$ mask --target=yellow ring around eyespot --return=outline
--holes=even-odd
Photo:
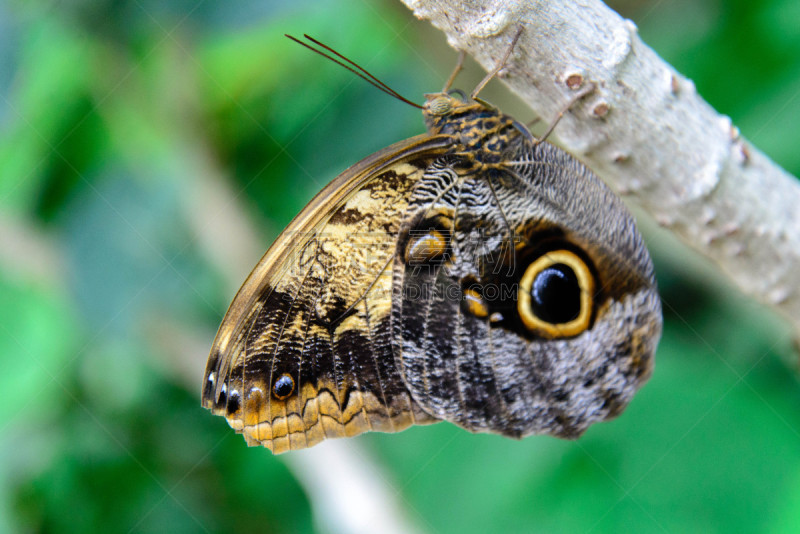
[[[295,388],[295,384],[294,379],[287,373],[283,373],[285,374],[280,375],[273,385],[273,395],[277,400],[282,401],[289,397],[294,392]],[[291,389],[288,394],[283,395],[279,395],[275,388],[277,387],[278,382],[284,378],[288,379],[291,384]]]
[[[520,281],[517,306],[519,315],[523,323],[530,331],[547,338],[551,339],[574,336],[579,334],[588,328],[590,322],[592,309],[592,302],[595,289],[595,281],[585,262],[575,254],[567,250],[556,250],[545,254],[537,259],[528,266]],[[531,290],[536,276],[549,267],[558,264],[564,264],[572,269],[578,281],[580,290],[580,312],[576,318],[566,323],[550,323],[539,318],[533,313],[531,305]]]

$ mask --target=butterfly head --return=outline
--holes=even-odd
[[[432,134],[451,133],[455,122],[484,111],[491,111],[490,107],[481,102],[470,100],[459,89],[447,92],[425,94],[426,100],[422,108],[426,126]]]

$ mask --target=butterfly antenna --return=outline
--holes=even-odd
[[[399,93],[398,93],[375,76],[359,65],[330,47],[306,34],[304,34],[304,37],[313,43],[325,49],[356,68],[387,91],[391,92],[394,95],[400,97]]]
[[[286,33],[285,36],[299,44],[339,65],[363,79],[375,87],[389,95],[405,103],[422,110],[422,106],[413,102],[399,94],[358,64],[324,44],[305,34],[304,37],[316,45],[336,56],[334,57],[321,50],[310,45]],[[341,61],[335,57],[337,57],[344,61]]]

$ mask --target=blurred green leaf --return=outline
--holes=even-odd
[[[7,400],[0,408],[0,426],[5,427],[13,420],[35,420],[47,415],[51,408],[63,394],[59,389],[58,375],[74,356],[79,338],[73,318],[64,297],[51,288],[33,286],[0,277],[0,332],[0,354],[4,355],[3,373],[0,373],[0,388]]]
[[[74,154],[61,146],[71,135],[81,117],[75,115],[86,108],[83,102],[93,73],[85,67],[92,65],[91,48],[75,29],[66,27],[54,20],[45,18],[32,24],[26,37],[19,45],[19,68],[6,103],[9,109],[9,121],[12,125],[8,132],[0,132],[0,201],[6,210],[23,212],[33,206],[51,167],[70,167],[70,157]]]

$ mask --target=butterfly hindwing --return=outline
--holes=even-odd
[[[506,167],[463,173],[445,161],[433,166],[415,186],[398,250],[417,250],[418,243],[433,232],[445,237],[444,255],[395,255],[395,291],[403,297],[394,301],[394,333],[400,350],[398,366],[414,399],[434,417],[448,420],[472,431],[487,431],[517,437],[539,432],[565,437],[578,437],[591,423],[617,415],[651,373],[653,348],[660,332],[660,307],[651,263],[631,216],[619,200],[594,175],[567,154],[549,144],[534,145],[521,138],[505,154]],[[594,282],[587,325],[581,332],[563,330],[564,335],[536,331],[521,319],[518,295],[523,274],[536,260],[561,254],[585,265]]]

